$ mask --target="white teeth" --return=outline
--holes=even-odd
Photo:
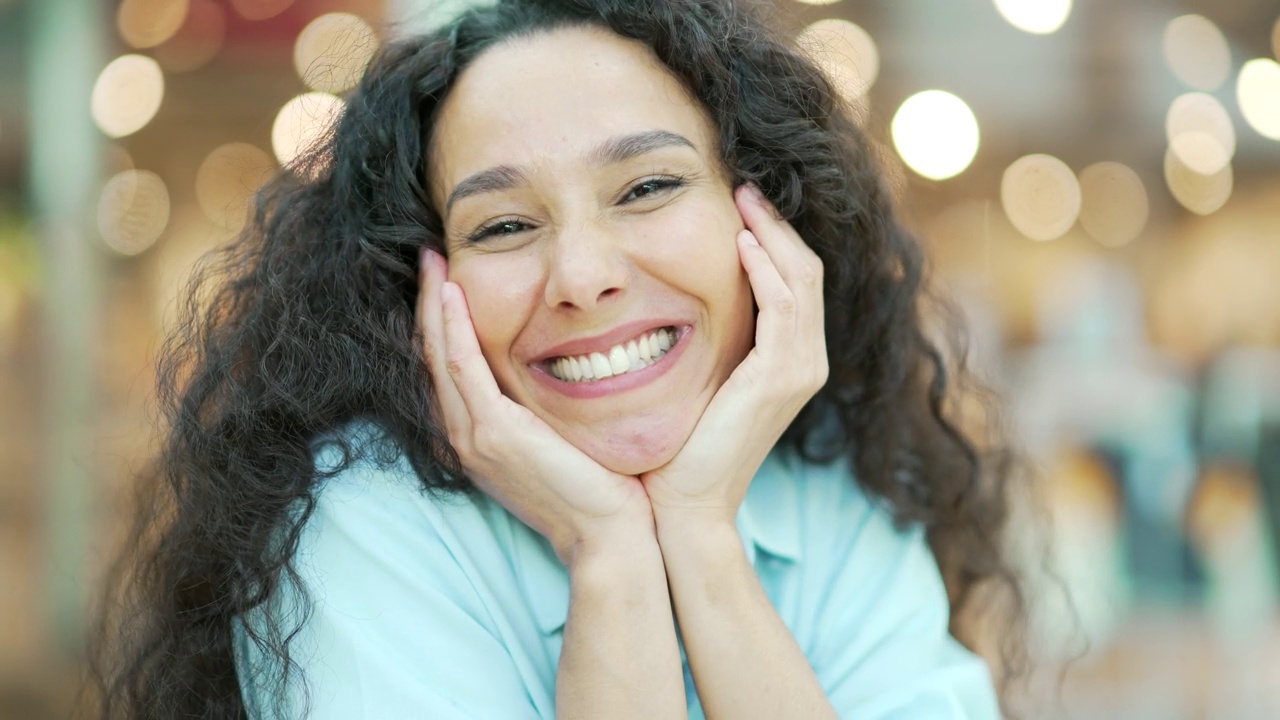
[[[586,380],[598,380],[642,369],[657,361],[674,345],[676,337],[673,330],[662,328],[648,334],[609,349],[608,353],[596,352],[584,356],[562,357],[551,361],[547,367],[554,377],[567,382],[580,382]]]
[[[593,373],[594,378],[599,379],[607,378],[613,375],[612,369],[610,364],[603,354],[597,352],[590,355],[591,368]]]
[[[612,375],[618,375],[627,372],[630,368],[630,361],[625,347],[621,346],[616,346],[610,350],[609,359]]]

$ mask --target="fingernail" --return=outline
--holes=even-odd
[[[748,230],[742,230],[742,236],[743,242],[749,245],[759,246],[758,240],[752,232]]]

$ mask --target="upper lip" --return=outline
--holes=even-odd
[[[629,322],[597,335],[567,341],[547,349],[535,357],[530,363],[536,363],[567,356],[582,356],[597,352],[604,353],[609,351],[612,347],[647,333],[666,327],[678,327],[687,323],[672,319],[643,319]]]

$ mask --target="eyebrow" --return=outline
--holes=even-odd
[[[666,147],[687,147],[696,151],[696,146],[684,136],[665,130],[648,130],[608,139],[586,154],[590,163],[597,167],[619,163]],[[475,173],[458,183],[448,197],[445,210],[446,216],[457,201],[473,195],[510,189],[527,182],[527,176],[520,168],[509,165],[500,165]]]

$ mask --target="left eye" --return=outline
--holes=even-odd
[[[639,199],[676,188],[680,187],[684,184],[682,180],[674,178],[655,178],[639,183],[630,190],[623,201],[629,201]]]

